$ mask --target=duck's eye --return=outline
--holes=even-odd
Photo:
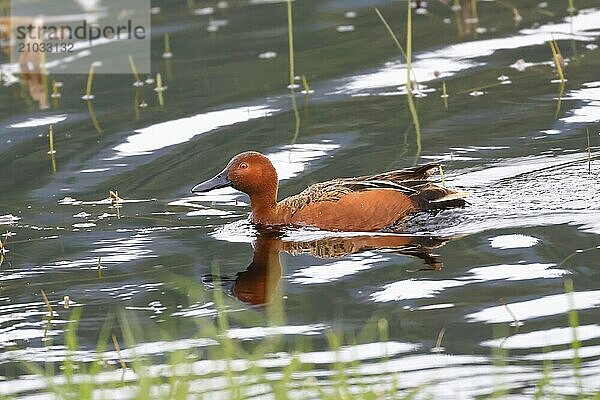
[[[248,168],[249,165],[247,163],[243,162],[239,164],[239,168],[241,169],[245,169]]]

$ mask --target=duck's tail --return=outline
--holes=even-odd
[[[465,198],[470,194],[467,192],[440,187],[434,184],[429,183],[420,188],[418,192],[410,196],[418,209],[422,211],[429,210],[436,210],[450,208],[463,207],[467,204]]]

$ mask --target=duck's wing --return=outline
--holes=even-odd
[[[282,200],[281,204],[292,210],[297,210],[310,204],[327,201],[336,202],[346,195],[355,192],[386,189],[396,190],[409,197],[422,209],[445,208],[449,206],[454,207],[465,204],[463,198],[467,193],[439,187],[426,179],[439,169],[440,163],[430,163],[400,170],[392,171],[370,176],[364,176],[353,178],[340,178],[325,182],[313,184],[300,193]]]
[[[296,210],[314,203],[325,202],[336,202],[346,195],[355,192],[380,189],[389,189],[398,191],[409,197],[418,193],[428,182],[424,180],[405,181],[401,183],[397,183],[389,180],[367,180],[361,177],[357,178],[341,178],[325,182],[313,184],[299,194],[284,199],[280,203],[290,209]]]
[[[365,176],[354,178],[357,188],[363,187],[365,189],[377,189],[386,188],[398,190],[409,197],[417,206],[419,210],[432,210],[457,207],[463,207],[466,203],[465,199],[470,193],[438,186],[427,179],[441,168],[441,164],[437,162],[433,162],[409,168],[387,172],[371,176]]]
[[[324,201],[337,201],[344,195],[352,192],[373,189],[393,189],[398,190],[407,195],[411,195],[417,193],[421,187],[428,184],[427,178],[433,174],[439,167],[440,163],[429,163],[426,164],[400,170],[386,172],[375,175],[347,178],[340,178],[325,182],[317,183],[310,186],[302,192],[297,195],[288,198],[282,201],[287,204],[300,203],[304,205],[315,202]]]
[[[345,195],[355,191],[352,187],[346,184],[345,185],[346,179],[334,179],[336,180],[313,184],[299,194],[291,196],[281,201],[280,204],[294,211],[304,207],[310,204],[326,201],[336,202]]]

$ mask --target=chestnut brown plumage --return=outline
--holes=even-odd
[[[408,215],[422,211],[464,206],[466,193],[438,186],[427,180],[439,167],[439,163],[431,163],[401,170],[386,172],[377,175],[336,179],[312,185],[298,194],[277,202],[278,183],[276,171],[269,159],[258,152],[248,151],[233,157],[224,170],[211,179],[195,186],[191,191],[195,193],[209,191],[213,189],[230,186],[247,194],[251,202],[251,221],[257,225],[270,226],[311,226],[326,230],[341,231],[378,231],[395,225]]]

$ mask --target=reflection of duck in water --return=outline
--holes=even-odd
[[[440,164],[432,163],[402,170],[387,172],[375,175],[351,178],[340,178],[312,185],[299,194],[277,202],[278,181],[275,169],[268,158],[257,152],[245,152],[234,157],[224,170],[211,179],[195,186],[191,191],[197,193],[230,186],[249,195],[251,202],[251,221],[257,225],[268,226],[311,226],[326,230],[339,231],[376,231],[396,226],[407,216],[418,212],[465,206],[464,193],[440,187],[427,180],[438,168]]]
[[[430,269],[441,270],[442,264],[431,251],[443,245],[448,239],[420,236],[385,235],[373,236],[329,237],[304,242],[283,241],[271,232],[266,234],[261,234],[257,237],[254,247],[253,260],[245,271],[239,272],[235,278],[220,277],[219,279],[233,296],[246,303],[257,305],[268,304],[277,290],[282,273],[280,257],[280,252],[286,252],[292,255],[308,254],[320,258],[339,258],[361,252],[372,250],[379,250],[417,257],[423,259]],[[203,278],[205,283],[212,282],[214,277],[209,275]]]

